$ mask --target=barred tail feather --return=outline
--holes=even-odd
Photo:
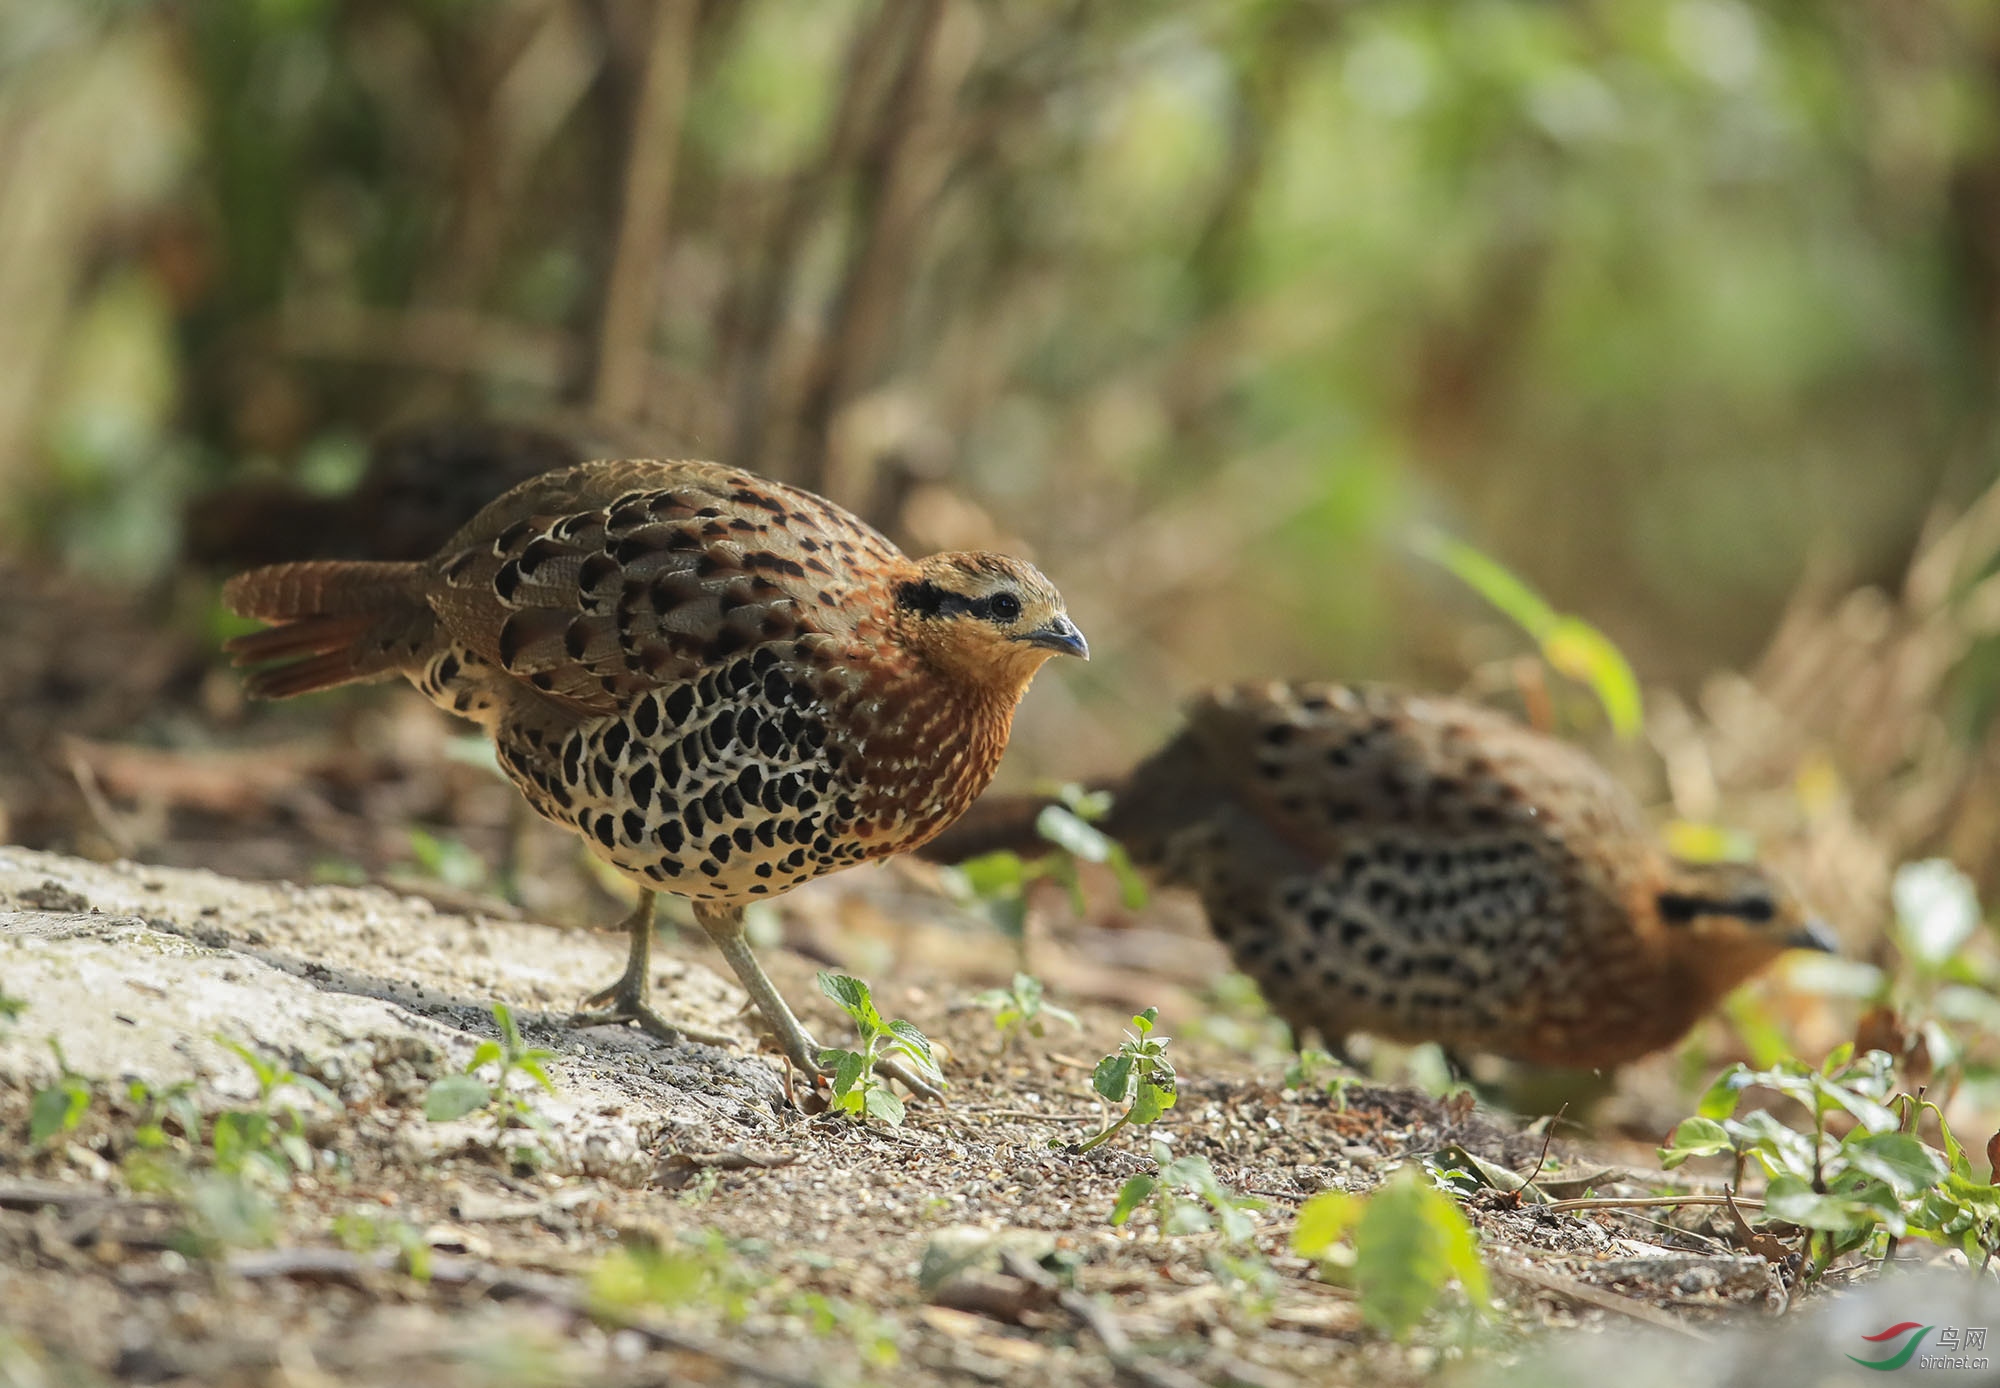
[[[223,587],[223,602],[234,613],[274,623],[269,629],[233,638],[224,644],[236,665],[265,665],[245,679],[252,697],[276,699],[396,675],[419,660],[433,633],[433,616],[423,595],[421,566],[408,563],[316,561],[268,566],[236,576]]]

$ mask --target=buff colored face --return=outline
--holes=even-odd
[[[1039,666],[1056,653],[1088,658],[1088,643],[1066,613],[1061,596],[1045,576],[1030,564],[1003,556],[973,553],[936,555],[922,562],[920,579],[897,590],[898,608],[912,643],[942,669],[997,685],[1024,688]]]
[[[1795,895],[1755,864],[1677,864],[1676,880],[1657,896],[1659,914],[1670,948],[1697,973],[1712,980],[1718,991],[1726,991],[1789,949],[1803,949],[1833,952],[1837,946],[1825,927],[1810,917]]]

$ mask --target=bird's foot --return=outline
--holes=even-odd
[[[583,1000],[582,1008],[570,1016],[568,1023],[572,1028],[631,1024],[669,1044],[689,1040],[720,1047],[729,1047],[738,1044],[736,1039],[715,1031],[669,1020],[649,1004],[643,982],[636,984],[626,977]]]

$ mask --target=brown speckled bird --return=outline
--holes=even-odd
[[[500,765],[541,815],[579,831],[594,852],[641,888],[624,975],[586,1003],[578,1022],[630,1020],[669,1040],[683,1033],[647,1003],[654,894],[684,895],[797,1066],[816,1073],[818,1049],[766,976],[743,936],[743,907],[848,865],[920,845],[962,812],[988,783],[1007,742],[1013,713],[1037,669],[1055,653],[1088,654],[1058,592],[1034,566],[1002,555],[960,551],[913,561],[854,516],[820,497],[710,462],[621,461],[584,464],[530,480],[491,503],[425,563],[305,562],[261,568],[232,579],[223,594],[232,611],[277,624],[229,643],[239,663],[273,663],[248,678],[252,693],[273,698],[401,674],[438,705],[480,723],[494,738]]]
[[[1144,867],[1199,894],[1217,936],[1295,1030],[1316,1029],[1335,1046],[1352,1031],[1556,1066],[1612,1067],[1675,1042],[1731,989],[1790,948],[1831,948],[1784,889],[1754,864],[1677,861],[1655,845],[1633,800],[1585,753],[1476,704],[1385,689],[1266,683],[1216,690],[1192,702],[1185,729],[1120,784],[1104,827]],[[992,801],[924,852],[938,859],[1018,842],[1035,806]]]

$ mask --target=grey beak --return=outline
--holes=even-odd
[[[1810,920],[1787,936],[1784,941],[1785,948],[1809,950],[1838,955],[1840,951],[1838,939],[1826,923],[1815,918]]]
[[[1083,659],[1089,660],[1089,649],[1083,634],[1066,615],[1058,615],[1045,626],[1015,638],[1026,643]]]

